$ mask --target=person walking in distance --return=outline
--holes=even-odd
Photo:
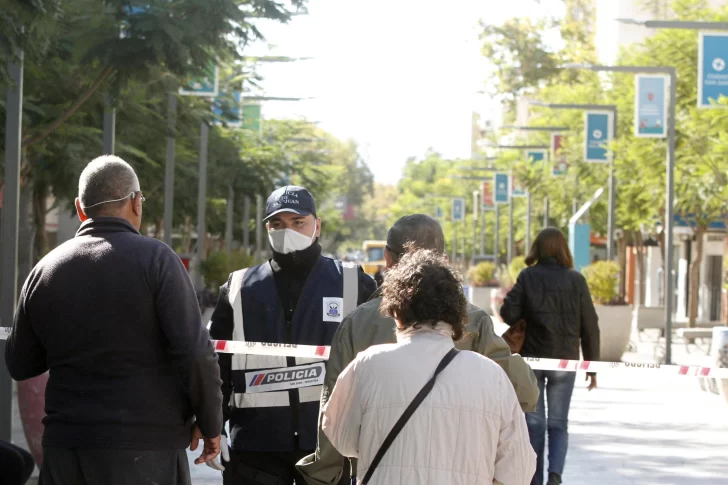
[[[329,345],[338,325],[348,313],[371,296],[376,289],[375,281],[353,263],[345,263],[322,256],[322,248],[318,241],[321,231],[321,219],[317,217],[315,200],[307,189],[297,186],[285,186],[274,191],[267,200],[264,220],[273,254],[272,259],[260,265],[234,272],[221,288],[218,302],[208,325],[213,339],[284,344]],[[224,437],[222,460],[211,463],[212,467],[223,471],[223,483],[231,485],[257,485],[268,483],[280,485],[303,484],[303,479],[295,468],[296,461],[315,450],[320,398],[325,366],[321,359],[220,354],[220,363],[225,421],[229,420],[231,442],[229,451]],[[303,369],[315,369],[316,382],[305,381],[276,383],[276,378]]]
[[[546,228],[536,238],[526,258],[527,268],[520,273],[514,286],[505,299],[500,312],[504,322],[510,326],[525,321],[525,333],[521,353],[525,357],[579,360],[580,344],[584,360],[591,361],[599,360],[600,336],[597,316],[585,278],[573,268],[573,259],[564,236],[557,228]],[[574,372],[536,370],[535,374],[538,380],[540,395],[536,411],[527,413],[526,417],[531,443],[537,455],[537,467],[531,485],[543,485],[546,434],[548,430],[548,485],[561,485],[568,445],[568,415],[576,376]],[[596,373],[587,373],[589,391],[597,387]]]
[[[502,368],[491,360],[475,352],[456,350],[453,343],[463,337],[468,316],[468,307],[458,274],[449,267],[446,257],[434,250],[412,250],[402,256],[397,266],[389,271],[383,287],[382,313],[395,320],[397,344],[375,345],[360,353],[339,376],[330,398],[323,410],[322,428],[334,446],[345,456],[358,458],[358,483],[367,485],[474,484],[528,485],[534,472],[536,457],[530,445],[524,416],[512,385]]]
[[[396,324],[395,319],[381,314],[382,295],[381,288],[372,298],[345,318],[337,330],[331,345],[330,356],[326,366],[326,376],[321,397],[321,406],[326,405],[339,375],[359,353],[374,345],[398,342],[394,330]],[[465,337],[455,343],[459,349],[473,351],[490,358],[500,365],[506,373],[514,389],[522,411],[535,411],[538,398],[538,389],[536,379],[531,369],[519,355],[512,355],[509,347],[503,339],[495,334],[490,316],[483,310],[468,304]],[[445,240],[442,228],[437,220],[425,214],[411,214],[398,219],[388,231],[385,250],[387,272],[398,266],[407,245],[435,251],[443,256],[445,252]],[[340,476],[347,474],[349,466],[343,455],[333,447],[319,425],[317,451],[302,459],[297,466],[309,485],[327,485],[336,482]],[[356,473],[356,463],[352,458],[350,467]]]
[[[116,485],[150,483],[165,485],[188,485],[191,481],[185,448],[197,449],[200,438],[205,442],[197,464],[214,459],[219,452],[222,421],[220,381],[216,355],[201,319],[194,289],[179,257],[164,243],[140,234],[144,196],[133,168],[117,156],[102,156],[89,163],[80,176],[76,206],[81,223],[75,237],[53,250],[35,266],[22,288],[12,331],[6,343],[6,365],[15,380],[29,379],[50,370],[46,393],[41,480],[44,485]]]

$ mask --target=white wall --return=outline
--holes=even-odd
[[[662,259],[661,252],[659,247],[647,247],[647,255],[645,259],[646,281],[645,304],[646,307],[660,307],[660,278],[662,273],[659,270],[662,264]]]

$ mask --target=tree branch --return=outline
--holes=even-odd
[[[80,97],[65,112],[49,125],[40,133],[25,139],[22,144],[24,149],[43,140],[53,132],[77,111],[99,88],[104,81],[114,72],[114,68],[110,67],[106,67],[97,77],[94,81]]]

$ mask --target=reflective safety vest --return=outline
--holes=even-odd
[[[315,449],[321,388],[325,371],[324,364],[310,365],[323,360],[290,357],[234,354],[232,358],[233,391],[230,404],[232,410],[230,422],[233,449],[240,451],[286,451]],[[358,297],[358,266],[321,256],[308,276],[297,302],[291,322],[287,322],[284,309],[281,304],[270,263],[234,272],[230,278],[228,295],[234,318],[233,340],[277,344],[283,348],[287,345],[330,345],[337,327],[346,315],[356,308]]]

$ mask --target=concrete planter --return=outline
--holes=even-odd
[[[481,287],[469,286],[468,299],[471,304],[483,310],[490,315],[493,315],[492,297],[491,296],[493,290],[498,288],[490,287]]]
[[[663,307],[649,307],[642,306],[638,307],[635,307],[632,314],[633,324],[633,329],[637,331],[642,331],[648,329],[665,329],[665,316]]]
[[[605,361],[616,362],[620,361],[630,339],[632,327],[632,308],[628,305],[595,305],[599,319],[600,337],[600,360]]]

